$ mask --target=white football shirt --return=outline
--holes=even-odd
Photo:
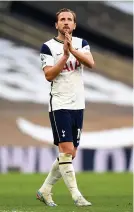
[[[61,72],[51,83],[50,99],[49,106],[49,111],[52,111],[62,109],[68,109],[73,110],[84,109],[85,107],[84,83],[82,74],[83,72],[83,65],[78,61],[76,59],[71,53],[70,55],[66,63],[66,64]],[[56,38],[54,38],[50,40],[43,44],[40,52],[40,56],[42,65],[42,69],[46,66],[54,66],[64,54],[63,45],[64,43]],[[86,52],[90,52],[90,48],[88,43],[87,41],[80,38],[74,37],[72,37],[72,46],[79,51]]]

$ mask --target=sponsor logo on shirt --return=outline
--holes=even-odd
[[[73,64],[72,61],[68,61],[65,65],[62,71],[64,72],[66,69],[69,73],[69,71],[74,71],[78,69],[81,65],[81,64],[77,59]]]

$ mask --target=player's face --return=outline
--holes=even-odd
[[[63,12],[59,14],[57,23],[56,24],[56,28],[60,33],[64,35],[66,31],[70,34],[71,34],[76,27],[76,23],[74,22],[74,18],[72,13],[68,12]]]

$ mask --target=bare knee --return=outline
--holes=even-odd
[[[63,153],[70,154],[71,154],[73,158],[74,151],[74,147],[73,142],[63,142],[59,144],[59,151]]]

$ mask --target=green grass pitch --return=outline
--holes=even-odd
[[[58,207],[51,208],[46,206],[35,198],[36,191],[44,181],[44,174],[15,174],[15,173],[0,175],[0,212],[62,212],[133,212],[132,197],[132,173],[109,173],[101,174],[86,172],[77,174],[77,179],[80,190],[87,199],[93,203],[93,206],[89,207],[77,207],[75,206],[67,189],[62,180],[58,182],[55,186],[53,190],[53,198],[58,205]]]

